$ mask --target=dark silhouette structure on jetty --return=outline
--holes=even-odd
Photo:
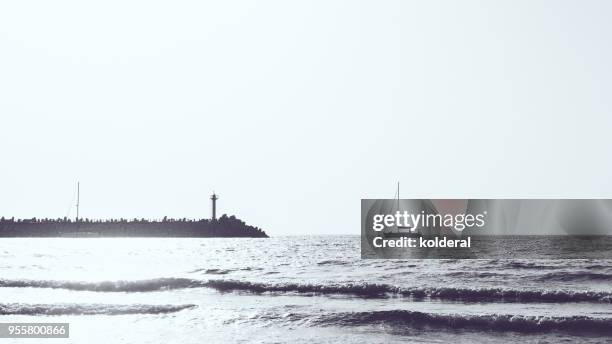
[[[62,219],[28,219],[0,218],[0,237],[237,237],[268,238],[267,234],[259,228],[248,225],[234,216],[223,215],[216,219],[216,205],[217,195],[213,193],[211,198],[213,215],[211,219],[169,219],[165,217],[161,220],[157,221],[142,219],[118,219],[102,220],[82,219],[77,216],[74,221],[66,217]]]

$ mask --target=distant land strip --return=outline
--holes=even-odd
[[[265,238],[269,236],[261,229],[247,224],[234,216],[224,215],[217,219],[201,219],[197,220],[189,219],[171,219],[165,218],[161,220],[134,219],[130,220],[124,219],[95,220],[91,219],[82,219],[74,220],[66,218],[60,219],[39,219],[35,218],[29,219],[0,218],[0,237],[240,237]]]

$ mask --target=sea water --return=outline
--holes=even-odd
[[[56,238],[49,239],[15,238],[0,240],[0,322],[70,322],[70,339],[28,339],[32,341],[62,343],[285,343],[325,343],[329,342],[368,343],[416,342],[427,343],[579,342],[590,343],[612,342],[612,260],[360,260],[360,238],[356,236],[294,236],[265,239],[229,238],[202,239],[182,238]],[[8,343],[22,343],[24,339],[2,339]]]

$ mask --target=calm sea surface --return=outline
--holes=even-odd
[[[69,322],[71,338],[29,341],[64,343],[212,343],[237,342],[284,343],[366,342],[479,343],[526,342],[541,343],[578,342],[593,343],[612,342],[612,260],[361,260],[359,236],[326,236],[322,237],[279,237],[268,239],[160,239],[152,238],[106,239],[68,238],[46,239],[0,239],[0,322]],[[2,339],[6,343],[28,341]]]

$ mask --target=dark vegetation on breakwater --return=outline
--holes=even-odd
[[[116,219],[102,220],[86,219],[72,220],[67,218],[59,219],[39,219],[35,218],[29,219],[0,218],[0,237],[243,237],[266,238],[267,234],[261,229],[247,224],[234,216],[224,215],[215,220],[205,219],[194,220],[190,219],[171,219],[165,218],[161,220],[134,219],[130,220],[124,219]]]

